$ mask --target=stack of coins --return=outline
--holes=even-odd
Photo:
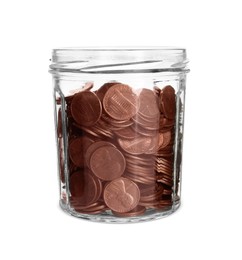
[[[85,214],[99,214],[106,211],[111,211],[116,217],[131,217],[145,214],[147,209],[163,210],[172,206],[173,178],[173,166],[174,156],[173,152],[174,138],[174,130],[176,110],[176,97],[174,89],[169,85],[162,89],[154,88],[153,90],[147,89],[134,90],[130,86],[117,82],[108,82],[96,91],[91,91],[91,85],[86,89],[65,98],[64,105],[66,124],[62,125],[61,112],[58,113],[57,136],[61,139],[63,128],[67,131],[68,145],[68,165],[70,200],[71,207],[77,212]],[[64,173],[63,156],[60,156],[61,181],[65,183]],[[63,149],[63,144],[59,149]]]

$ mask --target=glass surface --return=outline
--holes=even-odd
[[[118,223],[137,222],[160,218],[169,215],[179,207],[181,195],[181,176],[186,74],[187,70],[186,50],[182,49],[167,48],[111,49],[76,49],[53,49],[53,62],[50,68],[53,75],[58,163],[60,190],[60,205],[63,210],[74,216],[95,221]]]

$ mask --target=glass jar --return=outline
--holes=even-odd
[[[50,67],[50,72],[53,76],[58,163],[60,194],[60,205],[63,210],[74,216],[94,221],[120,223],[137,222],[160,218],[171,214],[179,208],[181,195],[181,176],[185,88],[187,68],[186,50],[179,48],[164,48],[128,48],[124,49],[116,48],[78,48],[54,49],[52,55],[52,63]]]

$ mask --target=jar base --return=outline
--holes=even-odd
[[[91,221],[95,222],[110,223],[124,224],[131,223],[136,223],[143,222],[160,219],[168,216],[175,212],[180,206],[181,205],[180,200],[178,200],[170,207],[166,209],[159,210],[155,209],[147,209],[145,213],[143,215],[132,217],[121,217],[115,216],[109,211],[94,215],[92,214],[85,214],[79,213],[74,210],[73,210],[66,205],[61,199],[59,204],[62,210],[68,214],[72,216]]]

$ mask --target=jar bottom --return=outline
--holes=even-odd
[[[108,210],[102,213],[94,215],[95,214],[85,214],[79,213],[74,210],[70,208],[69,208],[61,199],[59,203],[62,210],[68,214],[72,216],[91,221],[95,222],[112,223],[122,224],[143,222],[160,219],[168,216],[177,211],[181,204],[180,199],[176,199],[171,207],[168,207],[164,209],[147,209],[145,213],[142,215],[131,217],[119,217],[112,214],[110,210]]]

